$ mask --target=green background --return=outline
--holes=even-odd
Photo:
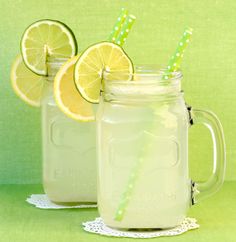
[[[236,124],[235,106],[236,102],[236,84],[235,80],[236,72],[236,54],[235,50],[236,38],[236,30],[235,26],[236,18],[236,1],[232,0],[225,1],[209,0],[205,1],[189,0],[151,0],[121,1],[103,0],[99,1],[91,0],[81,1],[53,0],[49,1],[15,0],[4,1],[0,0],[1,15],[0,28],[0,122],[0,145],[1,149],[0,156],[0,183],[11,184],[23,183],[28,184],[37,184],[41,182],[41,145],[40,122],[40,109],[30,107],[17,98],[13,92],[9,80],[10,67],[14,58],[19,52],[19,45],[21,36],[25,28],[34,21],[44,18],[58,19],[71,27],[77,38],[80,52],[91,44],[107,38],[120,11],[121,7],[126,7],[138,18],[128,38],[125,48],[135,64],[157,64],[164,67],[173,53],[185,27],[189,26],[194,29],[192,41],[185,55],[182,67],[184,78],[182,84],[185,94],[186,101],[194,107],[210,109],[216,113],[221,121],[224,129],[227,147],[227,180],[235,180],[236,153],[234,148],[236,144],[235,134]],[[204,127],[193,127],[190,131],[190,159],[191,175],[194,179],[202,180],[208,177],[211,171],[212,155],[212,144],[209,132]]]
[[[234,242],[236,237],[235,231],[236,211],[236,181],[235,169],[236,161],[235,140],[236,120],[235,108],[236,104],[236,53],[235,49],[236,41],[236,0],[136,0],[131,1],[105,0],[40,0],[36,1],[28,0],[0,0],[0,137],[0,240],[6,242],[55,241],[59,242],[72,241],[80,242],[118,240],[90,234],[83,232],[81,222],[91,220],[98,216],[97,209],[47,210],[38,210],[25,202],[26,197],[33,193],[43,193],[42,185],[33,185],[41,183],[41,150],[40,109],[30,107],[17,98],[11,88],[9,77],[11,63],[19,51],[19,45],[22,33],[27,26],[36,20],[44,18],[58,19],[71,27],[77,38],[80,52],[89,45],[107,38],[122,6],[127,8],[138,18],[128,38],[125,48],[135,64],[155,64],[165,67],[187,25],[194,29],[192,40],[188,49],[185,54],[182,66],[184,77],[182,84],[185,94],[186,101],[194,107],[213,110],[221,120],[225,133],[227,149],[227,163],[226,182],[220,192],[190,209],[188,216],[197,218],[201,228],[173,238],[161,238],[149,240],[162,242],[169,241],[213,242],[220,241]],[[190,144],[189,153],[191,178],[202,181],[208,177],[212,169],[212,143],[209,132],[204,127],[198,126],[190,129]],[[121,241],[135,241],[130,239],[121,239]]]

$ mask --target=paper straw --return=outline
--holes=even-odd
[[[184,52],[188,45],[189,44],[193,29],[188,27],[189,28],[186,28],[182,37],[178,44],[177,48],[174,54],[171,58],[168,64],[167,69],[164,74],[163,79],[169,79],[171,76],[170,72],[171,73],[175,71],[179,70],[181,62],[182,61]]]
[[[127,16],[128,12],[127,10],[123,8],[120,15],[117,20],[109,37],[109,41],[113,42],[121,46],[124,44],[131,29],[136,19],[136,17],[132,15]],[[137,179],[136,178],[136,174],[139,174],[138,170],[140,169],[140,164],[142,161],[142,159],[140,159],[135,168],[129,179],[128,188],[123,195],[115,216],[116,221],[117,220],[122,220],[125,209],[126,208],[129,201],[130,196],[133,189],[132,188],[133,185]]]
[[[132,171],[131,175],[130,175],[128,183],[124,193],[123,193],[117,210],[116,211],[114,219],[117,221],[121,221],[123,219],[126,209],[131,197],[134,186],[137,180],[137,177],[141,168],[143,162],[143,158],[141,156],[135,165],[134,169]]]
[[[136,17],[132,15],[129,15],[125,20],[125,21],[122,27],[121,28],[120,32],[115,41],[115,43],[121,46],[123,46],[123,44],[124,44],[131,29],[136,19]]]
[[[124,8],[123,9],[122,7],[121,12],[111,32],[109,36],[108,40],[112,42],[116,42],[115,41],[119,34],[121,30],[121,28],[126,19],[128,14],[128,10]]]

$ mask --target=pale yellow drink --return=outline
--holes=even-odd
[[[98,174],[98,202],[100,214],[107,226],[119,228],[161,228],[174,227],[182,222],[191,203],[191,182],[188,172],[188,136],[189,116],[180,90],[179,80],[172,80],[172,84],[168,87],[154,79],[147,78],[142,81],[138,80],[131,82],[105,81],[105,92],[100,102],[97,117]],[[129,197],[122,220],[117,221],[115,217],[123,200],[127,196]]]
[[[42,133],[43,165],[43,184],[45,192],[51,201],[58,203],[73,203],[96,202],[96,167],[95,144],[95,122],[81,122],[75,121],[69,118],[61,112],[54,101],[53,92],[53,79],[58,69],[65,60],[58,60],[54,63],[49,63],[50,67],[50,76],[45,88],[42,103]]]

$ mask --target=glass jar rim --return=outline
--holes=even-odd
[[[182,74],[181,70],[171,72],[166,68],[159,68],[155,65],[136,65],[134,68],[134,73],[130,73],[119,71],[112,71],[105,69],[103,72],[103,80],[106,82],[113,82],[121,84],[123,83],[127,85],[128,83],[132,85],[133,85],[133,81],[127,83],[127,80],[131,80],[138,81],[139,85],[146,84],[160,84],[158,85],[166,84],[170,84],[172,83],[181,81],[182,77],[183,77]],[[119,72],[119,79],[115,79],[116,73],[118,74]],[[124,80],[121,79],[122,75],[124,75]],[[111,78],[110,80],[109,76],[113,76],[112,80]],[[167,78],[164,77],[166,76]]]
[[[46,63],[50,65],[60,65],[64,63],[71,58],[69,57],[58,57],[48,56],[46,60]]]
[[[181,71],[167,72],[167,69],[160,69],[153,65],[144,65],[140,66],[136,66],[134,73],[130,74],[124,73],[124,79],[122,76],[122,72],[110,72],[105,70],[103,74],[103,92],[106,97],[120,98],[121,97],[129,96],[129,98],[139,98],[141,99],[146,98],[170,96],[179,96],[181,92],[181,81],[182,75]],[[163,78],[168,74],[168,78]],[[116,74],[118,75],[116,80]]]
[[[49,58],[48,56],[46,60],[47,70],[47,79],[49,82],[53,82],[55,77],[55,76],[59,70],[63,65],[65,63],[68,61],[69,57],[68,58],[62,57],[57,57],[49,56]]]

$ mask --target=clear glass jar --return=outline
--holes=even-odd
[[[62,59],[49,59],[47,64],[48,66],[48,75],[46,84],[44,89],[41,107],[42,109],[42,139],[43,161],[43,183],[44,189],[50,200],[56,203],[62,203],[67,204],[85,202],[97,202],[96,194],[96,172],[95,137],[95,122],[78,122],[69,118],[60,111],[55,102],[53,94],[53,82],[55,75],[66,59],[60,58]]]
[[[108,226],[125,229],[133,229],[167,228],[179,225],[185,217],[190,206],[205,197],[217,191],[223,181],[225,169],[225,150],[223,132],[219,121],[213,113],[207,111],[190,109],[186,107],[180,82],[182,77],[180,72],[172,73],[173,77],[168,80],[163,80],[163,72],[151,67],[136,67],[136,73],[133,77],[134,81],[108,80],[109,75],[104,75],[104,90],[102,94],[97,114],[97,138],[98,160],[98,204],[100,215]],[[207,182],[195,183],[189,178],[188,159],[188,129],[191,123],[203,123],[211,130],[214,146],[214,166],[212,175]]]

